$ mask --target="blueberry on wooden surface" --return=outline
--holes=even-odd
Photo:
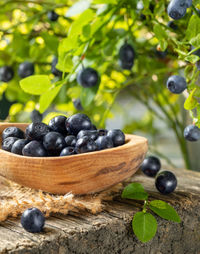
[[[75,154],[75,147],[66,147],[61,151],[60,156],[67,156]]]
[[[169,194],[173,192],[176,188],[177,184],[177,180],[175,175],[172,172],[168,171],[162,171],[156,176],[155,185],[158,191],[163,194]]]
[[[70,136],[66,136],[65,139],[66,147],[74,147],[76,145],[77,139],[74,135],[68,135]]]
[[[43,115],[38,111],[37,110],[33,110],[30,115],[30,117],[33,123],[42,122]]]
[[[114,146],[113,142],[111,138],[107,136],[99,136],[95,142],[97,146],[97,149],[100,150],[111,148]]]
[[[161,163],[159,159],[157,157],[153,156],[148,156],[150,157],[145,158],[143,162],[140,167],[144,174],[150,177],[155,177],[158,172],[159,171],[161,167]]]
[[[50,129],[56,132],[59,132],[63,134],[63,135],[67,135],[66,125],[65,124],[67,119],[68,118],[62,115],[58,115],[60,116],[57,116],[51,119],[49,123],[49,125]]]
[[[43,139],[43,145],[46,150],[56,154],[60,154],[61,150],[66,146],[65,140],[62,134],[61,134],[57,132],[50,132],[46,134]]]
[[[76,153],[80,154],[81,153],[85,153],[92,152],[97,150],[97,146],[95,142],[96,141],[94,141],[90,139],[86,136],[83,137],[77,140],[77,142],[75,148]]]
[[[115,146],[120,146],[124,144],[125,142],[125,136],[123,132],[119,129],[115,129],[108,131],[107,136],[111,138],[112,141],[114,146],[117,147]]]
[[[16,127],[12,126],[14,127],[7,127],[7,128],[3,130],[2,135],[2,139],[4,139],[8,137],[16,137],[22,139],[24,138],[24,132],[20,129]]]
[[[19,139],[16,137],[9,137],[5,138],[2,142],[2,149],[6,151],[11,152],[11,151],[13,144]]]
[[[76,135],[82,130],[90,130],[92,128],[92,124],[88,116],[84,114],[78,113],[74,115],[73,115],[66,120],[66,128],[70,134],[75,135]]]
[[[39,209],[35,208],[28,208],[28,209],[24,211],[21,217],[21,223],[24,229],[29,232],[33,233],[37,233],[42,232],[45,222],[45,218],[43,214]]]
[[[47,156],[47,152],[41,143],[35,140],[33,141],[31,141],[27,144],[26,144],[22,150],[22,154],[25,156],[34,157],[45,157]]]
[[[86,136],[90,139],[95,140],[98,138],[98,131],[96,130],[81,130],[77,135],[77,139],[81,138],[85,136]]]
[[[50,130],[48,126],[46,124],[42,123],[31,123],[26,129],[26,138],[29,140],[39,140],[39,141],[43,139],[43,138]]]
[[[22,151],[25,145],[28,144],[29,141],[24,139],[20,139],[16,141],[15,142],[12,147],[11,152],[19,155],[22,155]]]

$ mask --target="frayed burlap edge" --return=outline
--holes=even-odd
[[[42,211],[47,218],[53,213],[68,214],[69,211],[73,211],[80,212],[86,210],[93,214],[101,212],[104,208],[103,201],[108,200],[112,200],[122,188],[122,184],[118,184],[107,190],[97,194],[81,196],[75,196],[71,193],[67,193],[66,195],[56,195],[45,193],[43,191],[31,189],[31,188],[21,186],[13,182],[7,180],[3,178],[0,178],[0,221],[5,221],[9,217],[16,217],[22,214],[25,209],[32,207],[36,207]]]

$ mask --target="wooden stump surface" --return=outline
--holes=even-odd
[[[111,201],[105,203],[105,211],[97,215],[72,213],[66,216],[57,214],[47,219],[44,232],[40,234],[32,234],[27,232],[21,227],[19,219],[10,219],[5,222],[0,222],[0,253],[13,253],[58,254],[83,254],[87,253],[98,254],[110,254],[115,253],[130,254],[185,254],[200,254],[200,173],[183,170],[184,169],[169,169],[175,172],[178,180],[178,186],[175,193],[166,196],[158,193],[154,186],[154,179],[147,177],[140,173],[133,176],[132,181],[142,183],[147,191],[150,193],[150,199],[161,199],[168,202],[173,205],[181,217],[182,221],[180,224],[169,222],[163,219],[156,217],[158,222],[158,230],[154,239],[148,243],[144,244],[137,240],[132,231],[131,226],[131,221],[135,212],[141,210],[142,204],[140,201],[121,200],[120,195]]]

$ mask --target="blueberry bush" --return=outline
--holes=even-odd
[[[54,116],[59,114],[68,115],[81,111],[89,116],[98,128],[104,128],[107,118],[112,117],[112,109],[116,104],[116,99],[122,97],[125,90],[135,100],[143,104],[148,109],[149,117],[138,121],[127,120],[123,131],[131,133],[138,129],[155,135],[157,131],[154,126],[155,119],[165,122],[174,132],[182,153],[187,168],[191,167],[184,135],[185,123],[180,113],[183,107],[190,112],[192,126],[185,136],[191,141],[200,139],[199,129],[200,125],[200,88],[199,84],[200,58],[200,0],[174,0],[170,2],[166,0],[137,0],[133,1],[125,0],[82,0],[78,1],[54,0],[1,0],[0,5],[0,81],[0,118],[12,121],[31,121],[31,117],[41,117],[43,113],[43,121],[47,122]],[[196,132],[195,136],[191,133],[194,128]],[[185,99],[184,106],[181,98]]]

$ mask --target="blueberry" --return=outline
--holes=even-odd
[[[30,115],[30,117],[33,123],[42,122],[43,115],[42,114],[41,115],[39,111],[35,110],[33,110]]]
[[[161,59],[165,59],[167,55],[168,51],[167,53],[167,50],[163,51],[159,51],[161,50],[154,49],[155,54],[157,58]]]
[[[116,129],[112,130],[108,131],[108,132],[107,136],[110,137],[113,143],[113,144],[115,147],[118,146],[125,144],[125,137],[124,133],[120,130],[119,129]]]
[[[67,156],[75,154],[75,147],[66,147],[61,151],[60,156]]]
[[[42,123],[33,123],[29,125],[26,129],[26,136],[28,140],[42,140],[45,135],[50,131],[49,127],[46,124]]]
[[[83,107],[81,103],[80,99],[74,99],[73,102],[74,107],[79,111],[82,111],[83,109]]]
[[[6,151],[11,152],[11,151],[13,144],[19,139],[16,137],[8,137],[2,141],[2,149]]]
[[[152,156],[148,156],[150,157],[145,158],[141,166],[140,167],[144,174],[150,177],[155,177],[159,170],[160,170],[161,166],[160,160],[156,157]]]
[[[29,141],[24,139],[20,139],[16,141],[15,142],[12,147],[11,152],[19,155],[22,155],[22,151],[25,145],[28,144]]]
[[[167,25],[169,27],[173,30],[177,30],[178,28],[178,26],[173,22],[175,21],[169,21]]]
[[[198,61],[197,61],[196,65],[198,70],[200,71],[200,60]]]
[[[187,87],[187,84],[185,78],[177,75],[172,75],[174,76],[170,76],[167,81],[167,87],[171,92],[175,94],[179,94],[183,92]]]
[[[125,43],[120,49],[119,54],[119,61],[121,68],[130,70],[132,67],[134,63],[135,56],[135,52],[133,48],[130,44]]]
[[[175,190],[177,185],[177,181],[176,177],[172,172],[168,171],[162,171],[156,176],[155,185],[158,191],[163,194],[167,194],[171,193]]]
[[[57,57],[54,57],[51,65],[51,72],[55,75],[53,76],[62,77],[62,75],[63,73],[59,70],[56,68],[56,66],[58,62],[58,61]]]
[[[35,141],[32,141],[25,145],[23,149],[22,148],[22,153],[24,156],[37,157],[43,157],[47,156],[47,152],[46,151],[40,142],[33,140]]]
[[[123,62],[133,62],[135,57],[135,53],[133,47],[129,44],[126,43],[122,46],[121,47],[119,51],[119,59]]]
[[[73,148],[76,144],[77,138],[73,135],[68,135],[70,136],[66,136],[65,139],[66,146],[68,147],[72,146]]]
[[[47,14],[47,16],[49,20],[54,22],[55,20],[56,22],[59,16],[56,12],[52,10],[51,12],[50,10]]]
[[[56,132],[59,132],[63,134],[63,135],[67,135],[67,132],[65,124],[67,119],[67,117],[60,115],[58,116],[57,116],[51,119],[49,123],[49,125],[50,129]]]
[[[88,67],[89,68],[85,68],[80,71],[77,76],[77,82],[82,86],[86,88],[90,88],[95,86],[99,84],[100,82],[100,78],[98,72],[92,68]]]
[[[97,146],[97,149],[100,150],[111,148],[114,146],[111,138],[107,136],[99,136],[95,142]]]
[[[97,130],[97,128],[93,123],[91,129],[92,130]]]
[[[187,7],[188,8],[192,6],[192,1],[194,0],[185,0],[185,3]]]
[[[186,3],[186,0],[171,0],[171,1],[168,6],[167,11],[169,16],[173,19],[177,20],[185,16],[187,8],[189,4],[189,2]]]
[[[77,142],[75,148],[76,153],[85,153],[95,151],[97,150],[97,146],[95,142],[96,141],[94,141],[90,139],[86,136],[83,137],[77,140]]]
[[[198,141],[200,138],[200,129],[196,126],[192,124],[193,125],[188,125],[184,130],[184,138],[189,141]]]
[[[24,138],[24,132],[20,129],[16,127],[9,127],[5,129],[4,130],[2,133],[2,139],[4,139],[10,137],[16,137],[22,139]]]
[[[77,138],[78,139],[79,139],[85,136],[87,136],[89,139],[96,140],[98,136],[98,131],[94,130],[82,130],[78,133]]]
[[[21,217],[21,223],[24,229],[29,232],[34,233],[38,233],[42,231],[45,223],[45,218],[43,214],[39,209],[35,208],[28,208],[28,209],[24,211]]]
[[[14,71],[13,70],[10,66],[4,66],[0,68],[0,81],[4,82],[8,82],[13,79],[14,75]]]
[[[50,153],[55,154],[55,155],[60,154],[61,151],[66,145],[64,137],[60,133],[56,132],[49,132],[44,136],[43,141],[44,148],[48,151],[50,151]]]
[[[101,136],[106,136],[108,132],[108,130],[104,129],[99,129],[98,131],[98,135]]]
[[[82,130],[90,130],[92,128],[92,124],[88,116],[84,114],[78,113],[77,113],[66,120],[66,128],[70,134],[75,135],[76,135]]]
[[[34,74],[34,64],[30,62],[26,61],[22,63],[21,63],[18,68],[18,74],[21,78],[25,78]]]

